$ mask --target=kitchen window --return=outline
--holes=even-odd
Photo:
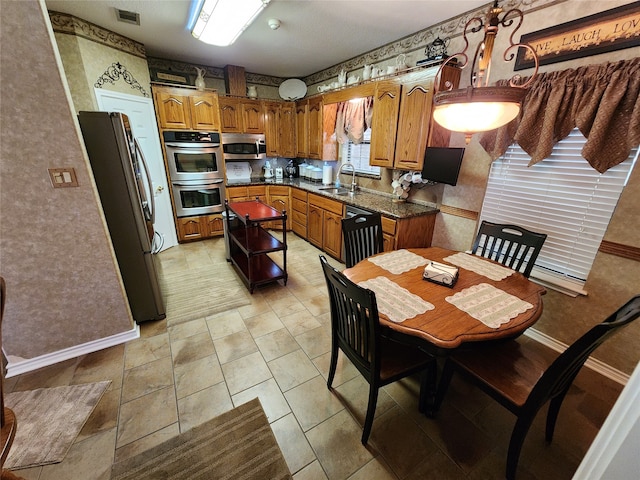
[[[530,156],[516,144],[511,145],[503,156],[494,161],[491,167],[480,219],[498,223],[516,224],[534,231],[547,233],[548,237],[536,262],[531,278],[550,287],[573,296],[586,293],[583,288],[604,235],[621,193],[628,180],[638,156],[638,147],[633,149],[628,159],[601,174],[590,166],[580,153],[587,139],[575,128],[570,135],[555,145],[550,157],[528,168]]]
[[[367,175],[380,176],[380,167],[369,165],[370,151],[371,128],[367,128],[364,133],[364,137],[362,143],[356,144],[350,140],[346,143],[342,144],[341,149],[341,158],[343,162],[350,162],[354,165],[356,173],[366,174]]]

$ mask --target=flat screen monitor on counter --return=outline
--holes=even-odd
[[[465,150],[464,148],[427,147],[425,154],[423,168],[421,174],[423,180],[438,183],[443,183],[456,186],[461,165]]]

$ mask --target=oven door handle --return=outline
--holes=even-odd
[[[169,147],[178,148],[192,149],[213,148],[219,148],[221,144],[217,143],[200,142],[186,143],[165,143],[165,146]]]
[[[206,187],[210,185],[217,185],[224,182],[223,181],[222,179],[217,179],[219,180],[214,180],[208,181],[205,183],[200,183],[196,184],[192,183],[188,183],[172,182],[172,184],[176,186],[187,187],[193,187],[195,188]]]

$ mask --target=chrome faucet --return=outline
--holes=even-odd
[[[350,190],[351,193],[355,193],[357,188],[357,186],[355,176],[355,168],[351,162],[344,162],[340,167],[337,174],[337,179],[339,182],[339,176],[342,172],[343,174],[343,169],[346,167],[350,167],[352,172],[352,181],[351,185]]]

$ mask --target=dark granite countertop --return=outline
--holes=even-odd
[[[253,178],[246,181],[238,181],[228,182],[227,186],[272,185],[281,185],[297,187],[308,192],[328,197],[339,201],[346,204],[378,212],[386,216],[398,219],[409,218],[418,216],[438,214],[439,210],[435,207],[419,204],[407,202],[395,203],[391,195],[387,195],[379,193],[373,193],[367,190],[358,190],[355,195],[338,195],[322,189],[330,186],[312,182],[296,178],[293,179],[285,178],[281,181],[270,180],[268,181],[261,178]]]

